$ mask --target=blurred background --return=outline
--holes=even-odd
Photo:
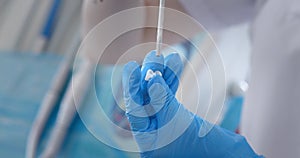
[[[75,72],[72,71],[74,58],[83,38],[92,27],[110,15],[131,7],[158,4],[147,1],[130,2],[121,2],[128,4],[118,8],[114,6],[115,1],[89,0],[85,1],[81,0],[0,0],[0,157],[36,157],[36,155],[44,155],[44,157],[139,157],[138,153],[127,152],[116,149],[103,143],[91,134],[78,115],[74,107],[74,100],[70,91],[72,76],[78,77],[81,84],[78,89],[82,91],[79,101],[82,106],[99,104],[90,99],[89,73],[92,69],[84,64],[75,65]],[[239,123],[244,94],[247,88],[247,81],[249,69],[250,48],[248,31],[250,25],[243,23],[215,33],[211,35],[219,50],[211,47],[211,37],[205,32],[199,32],[189,39],[202,48],[207,48],[207,61],[216,64],[217,53],[220,52],[225,68],[226,78],[226,96],[224,106],[219,117],[217,110],[204,118],[214,121],[223,127],[235,132],[239,131]],[[117,93],[117,97],[113,95],[114,91],[120,91],[120,83],[122,64],[115,65],[115,61],[122,55],[117,53],[118,51],[108,49],[105,62],[98,64],[95,74],[95,87],[98,98],[111,121],[125,129],[130,129],[122,107],[122,93]],[[205,93],[199,96],[190,89],[182,92],[199,99],[201,106],[208,107],[207,100],[209,96],[210,82],[207,78],[208,74],[193,56],[196,51],[188,40],[175,40],[171,36],[164,39],[173,47],[163,49],[164,55],[174,51],[179,53],[188,62],[197,67],[199,85]],[[101,117],[96,113],[92,113],[93,109],[89,109],[90,113],[85,117],[89,119],[94,128],[99,129],[103,137],[117,139],[116,144],[128,143],[128,139],[131,139],[131,135],[123,135],[116,129],[110,129],[101,123]],[[148,29],[142,30],[140,43],[155,41],[155,30]],[[189,75],[188,68],[183,74],[181,83],[183,87],[194,87],[187,82]],[[116,81],[111,82],[112,71],[115,70]],[[90,14],[93,9],[100,9],[99,16],[97,11]],[[201,112],[196,113],[203,117],[205,113]],[[117,48],[125,52],[128,48]],[[145,19],[152,17],[145,13]],[[121,36],[117,42],[124,42]],[[146,51],[141,54],[141,62]],[[89,5],[95,8],[87,9]],[[96,16],[95,20],[91,15]]]

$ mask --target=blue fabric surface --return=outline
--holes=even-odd
[[[15,53],[0,53],[0,157],[11,157],[13,158],[24,157],[26,145],[27,136],[38,109],[44,96],[50,87],[52,79],[57,71],[60,63],[64,57],[48,54],[39,55]],[[97,140],[94,136],[89,133],[77,115],[69,133],[65,140],[64,144],[58,157],[87,157],[91,158],[96,157],[126,157],[131,156],[135,157],[138,155],[134,153],[127,153],[111,148]],[[39,145],[39,152],[44,149],[52,127],[54,123],[57,110],[57,107],[54,111],[43,135]],[[101,89],[101,86],[105,85],[102,80],[96,82],[99,97],[100,95],[108,95],[105,88]],[[102,98],[110,98],[105,96]],[[97,116],[91,116],[92,118]]]

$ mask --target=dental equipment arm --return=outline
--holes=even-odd
[[[75,38],[70,49],[72,51],[67,53],[66,57],[67,58],[62,61],[61,66],[59,66],[59,68],[58,72],[54,78],[53,82],[50,89],[49,90],[45,96],[39,109],[32,126],[27,139],[26,152],[26,158],[34,158],[36,154],[37,147],[42,133],[49,118],[55,106],[58,102],[58,100],[62,94],[63,90],[63,89],[67,83],[69,75],[71,74],[72,66],[71,66],[73,62],[75,55],[75,51],[74,51],[77,47],[79,43],[80,40],[77,38]]]
[[[50,158],[55,157],[61,146],[66,134],[67,134],[69,128],[76,114],[76,108],[80,108],[81,105],[87,91],[89,87],[91,78],[92,77],[93,67],[87,60],[80,65],[79,71],[72,77],[72,81],[69,85],[65,96],[59,109],[59,111],[56,122],[48,142],[47,147],[44,152],[43,152],[41,157],[44,158]],[[75,108],[75,104],[77,105]],[[76,93],[73,92],[75,91]]]

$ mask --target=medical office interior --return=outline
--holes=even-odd
[[[14,158],[25,157],[29,158],[38,157],[68,157],[72,158],[91,157],[141,157],[138,152],[127,151],[122,148],[136,143],[130,132],[124,133],[122,129],[130,131],[130,126],[125,113],[121,80],[123,66],[130,60],[135,59],[140,65],[148,52],[155,49],[156,35],[156,28],[143,28],[123,33],[116,39],[112,40],[100,60],[97,53],[98,46],[106,37],[86,39],[97,24],[106,20],[115,14],[131,8],[140,7],[158,6],[160,0],[4,0],[0,0],[0,157],[9,157]],[[173,52],[178,53],[184,63],[184,67],[180,80],[179,90],[176,96],[187,108],[202,118],[235,133],[242,134],[241,128],[243,125],[241,119],[244,113],[243,109],[248,88],[251,88],[252,40],[251,32],[253,26],[250,20],[231,25],[223,29],[205,29],[205,25],[186,39],[171,31],[165,30],[163,37],[163,46],[161,52],[165,56]],[[145,23],[158,20],[156,9],[145,8],[140,17]],[[212,79],[209,65],[222,65],[224,72]],[[178,1],[166,0],[166,6],[182,12],[185,8]],[[265,129],[266,134],[272,132],[272,125]],[[100,106],[103,113],[97,112]],[[254,126],[251,132],[257,133]],[[169,20],[166,14],[165,21]],[[257,146],[252,146],[255,151]],[[266,156],[266,153],[258,153]],[[90,49],[85,47],[95,47]],[[211,103],[221,103],[216,105]]]

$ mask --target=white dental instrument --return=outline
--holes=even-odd
[[[91,83],[91,80],[93,72],[93,65],[87,60],[83,60],[83,62],[80,66],[79,71],[75,73],[72,77],[72,81],[69,85],[66,94],[63,99],[59,110],[56,122],[48,142],[47,147],[41,155],[42,158],[49,158],[56,157],[59,150],[64,141],[64,139],[67,134],[68,130],[76,115],[76,108],[79,108],[83,101]],[[72,93],[76,91],[76,94]]]
[[[71,73],[73,61],[76,54],[76,50],[80,42],[79,36],[78,38],[75,38],[73,43],[70,49],[72,51],[68,53],[67,52],[66,58],[62,63],[62,64],[59,68],[59,70],[54,79],[51,87],[43,99],[42,105],[40,107],[37,115],[34,121],[27,140],[26,153],[26,158],[32,158],[36,157],[36,154],[38,145],[41,135],[52,112],[58,101],[60,96],[63,91],[64,87],[67,83],[69,74]]]
[[[163,35],[163,28],[164,16],[164,12],[165,0],[160,0],[159,9],[158,21],[157,30],[157,34],[156,49],[156,56],[160,56],[161,54],[161,47]]]

